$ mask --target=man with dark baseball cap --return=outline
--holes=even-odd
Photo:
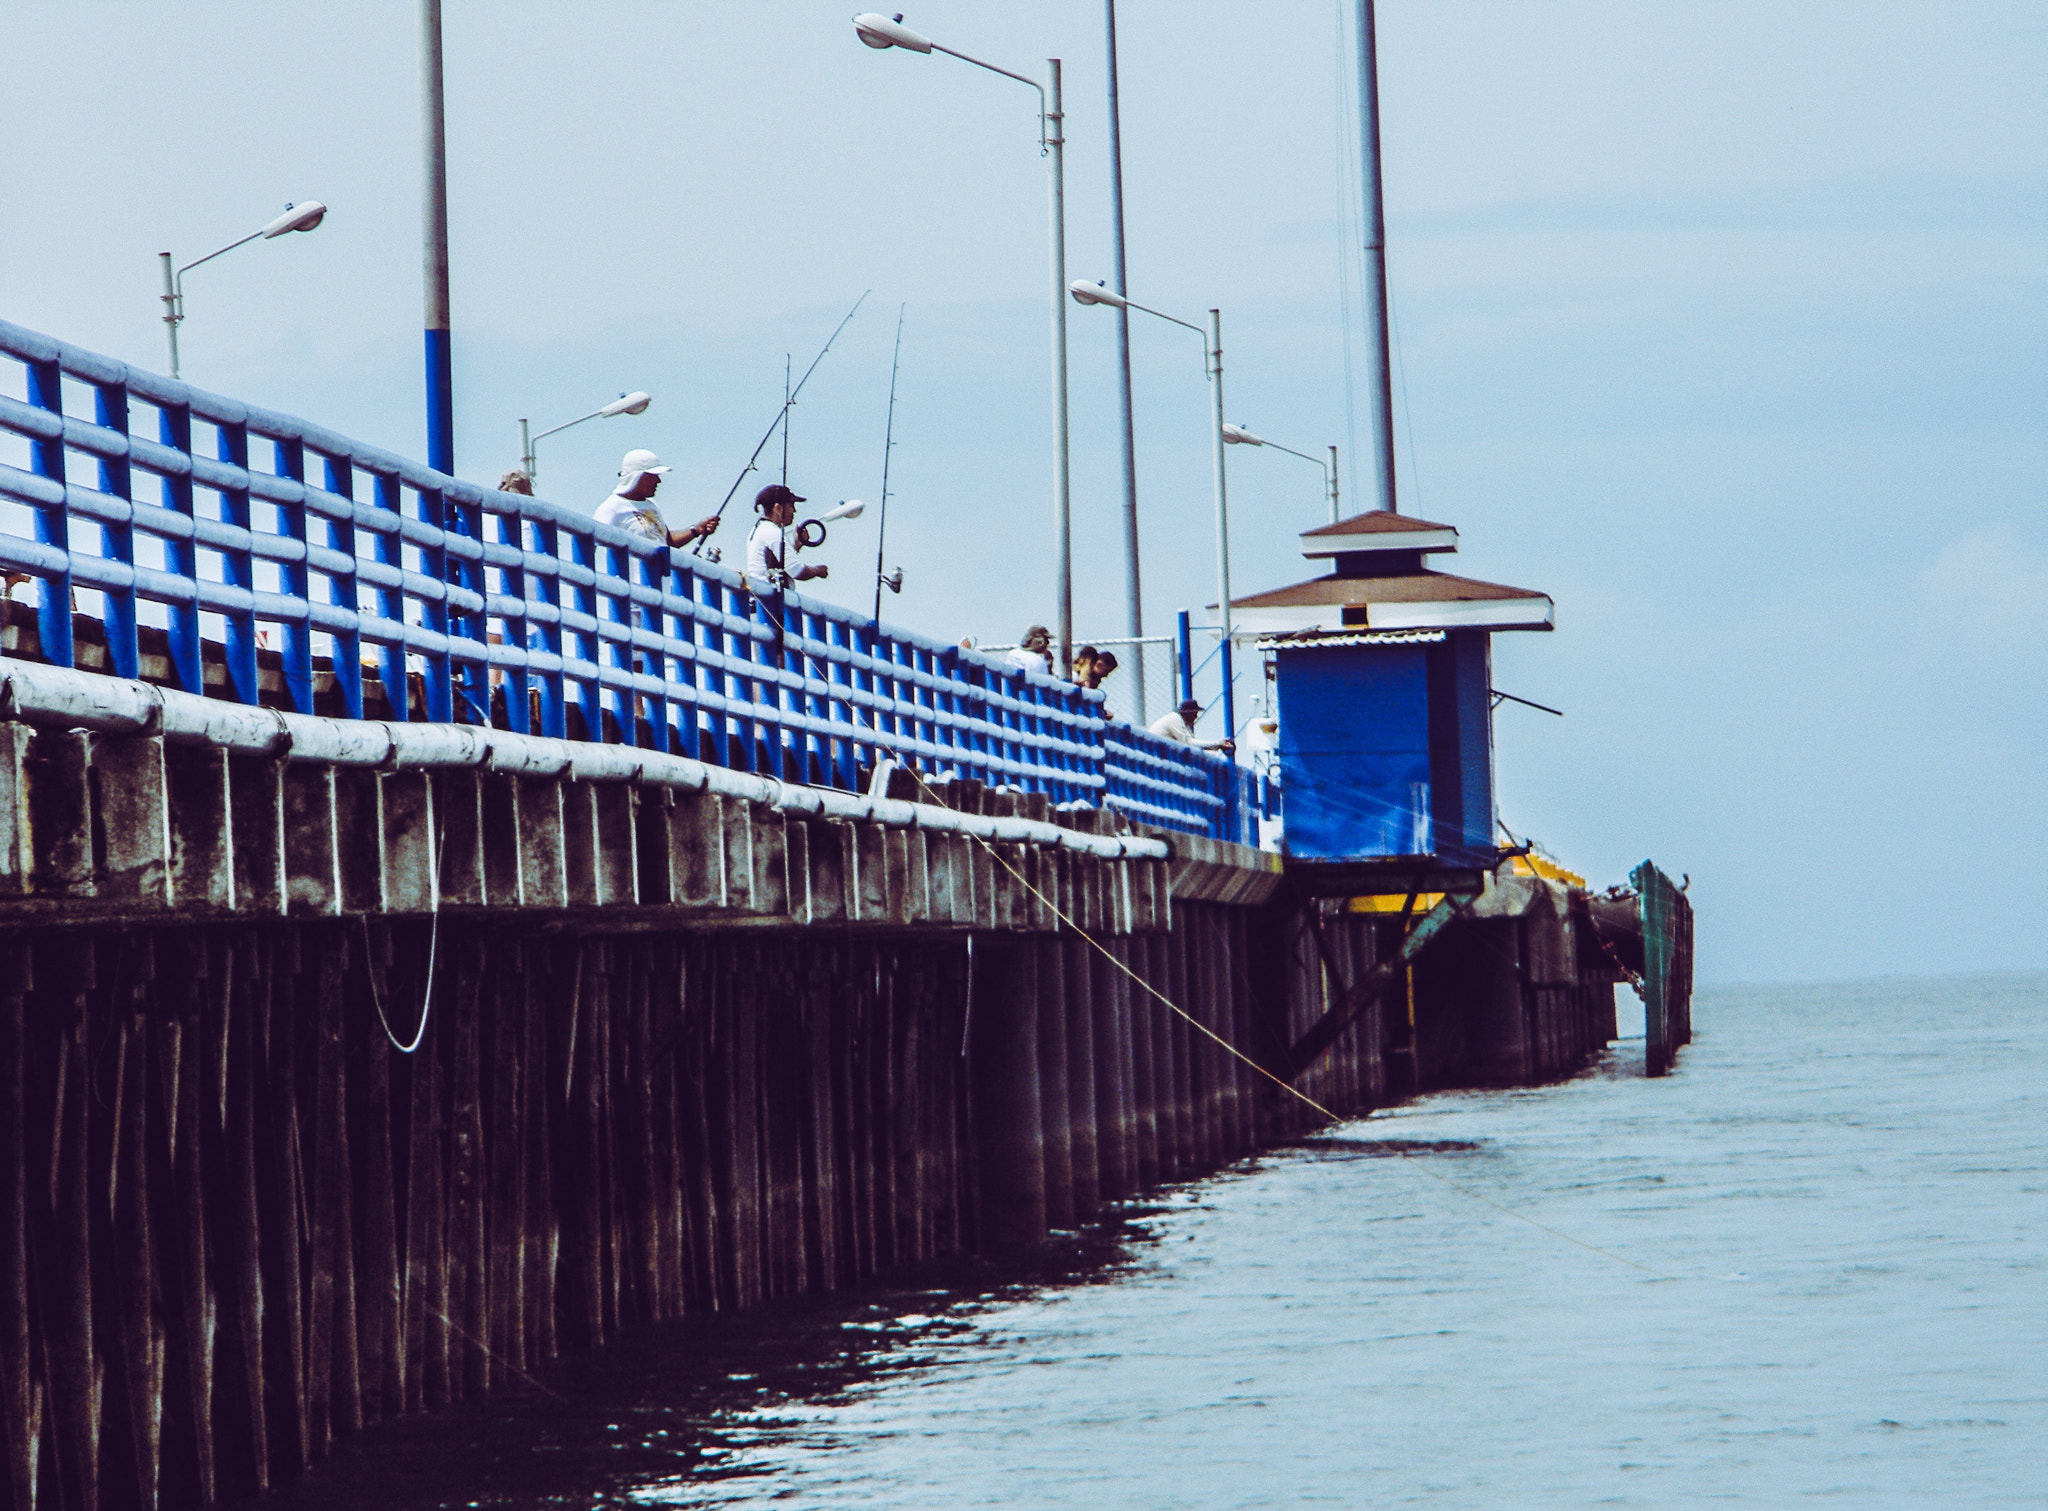
[[[783,484],[771,484],[758,491],[754,506],[761,517],[750,535],[747,547],[747,577],[770,586],[779,586],[784,578],[794,583],[829,576],[828,566],[790,566],[795,553],[803,548],[797,532],[788,528],[794,523],[796,505],[806,500]]]

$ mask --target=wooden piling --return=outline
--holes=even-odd
[[[1062,944],[1058,936],[1041,936],[1022,948],[1031,951],[1037,990],[1036,1012],[1041,1131],[1047,1224],[1054,1229],[1070,1229],[1076,1218],[1068,1073],[1066,977]]]
[[[1057,943],[1057,960],[1064,977],[1070,1165],[1074,1210],[1079,1220],[1091,1218],[1101,1202],[1100,1156],[1095,1078],[1095,1008],[1090,957],[1095,953],[1081,938],[1062,934]]]
[[[1133,1121],[1125,1072],[1128,1015],[1126,997],[1127,980],[1113,959],[1090,947],[1083,957],[1090,979],[1090,995],[1093,1000],[1093,1057],[1099,1192],[1106,1200],[1128,1196],[1135,1187],[1132,1147]]]
[[[30,1272],[28,1217],[30,1174],[25,1061],[29,1041],[25,1033],[26,998],[33,981],[30,949],[10,940],[0,946],[0,1421],[3,1425],[9,1511],[30,1511],[35,1502],[41,1417],[38,1383],[32,1367],[29,1276]]]
[[[979,940],[974,961],[974,1016],[970,1031],[976,1143],[980,1176],[980,1238],[984,1245],[998,1248],[1037,1241],[1047,1232],[1046,1172],[1039,1067],[1037,960],[1031,948]]]

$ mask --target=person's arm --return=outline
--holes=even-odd
[[[709,537],[719,526],[719,518],[714,515],[701,520],[695,525],[679,531],[673,530],[669,532],[668,541],[672,548],[681,548],[700,538]]]
[[[800,581],[825,578],[829,576],[829,567],[823,564],[815,566],[800,566],[791,575],[793,580]]]

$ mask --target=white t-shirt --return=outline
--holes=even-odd
[[[793,541],[794,529],[785,529],[765,517],[757,521],[748,539],[746,575],[750,578],[772,585],[775,571],[793,571],[796,548]]]
[[[1030,650],[1021,645],[1008,651],[1008,660],[1013,664],[1028,671],[1032,671],[1050,675],[1051,671],[1051,661],[1047,654]]]
[[[597,506],[595,517],[598,523],[612,526],[660,543],[667,543],[668,532],[663,518],[651,502],[630,500],[614,492]]]
[[[1177,710],[1170,712],[1151,723],[1148,732],[1177,743],[1193,743],[1193,731]]]

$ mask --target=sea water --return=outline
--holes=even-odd
[[[1668,1079],[1644,1079],[1638,1038],[1567,1083],[1533,1090],[1436,1094],[1134,1205],[1011,1270],[988,1268],[688,1325],[565,1366],[536,1386],[375,1434],[281,1500],[302,1505],[731,1507],[1070,1508],[1749,1506],[1971,1507],[2048,1505],[2048,973],[1705,990],[1696,1004],[1697,1037]]]

